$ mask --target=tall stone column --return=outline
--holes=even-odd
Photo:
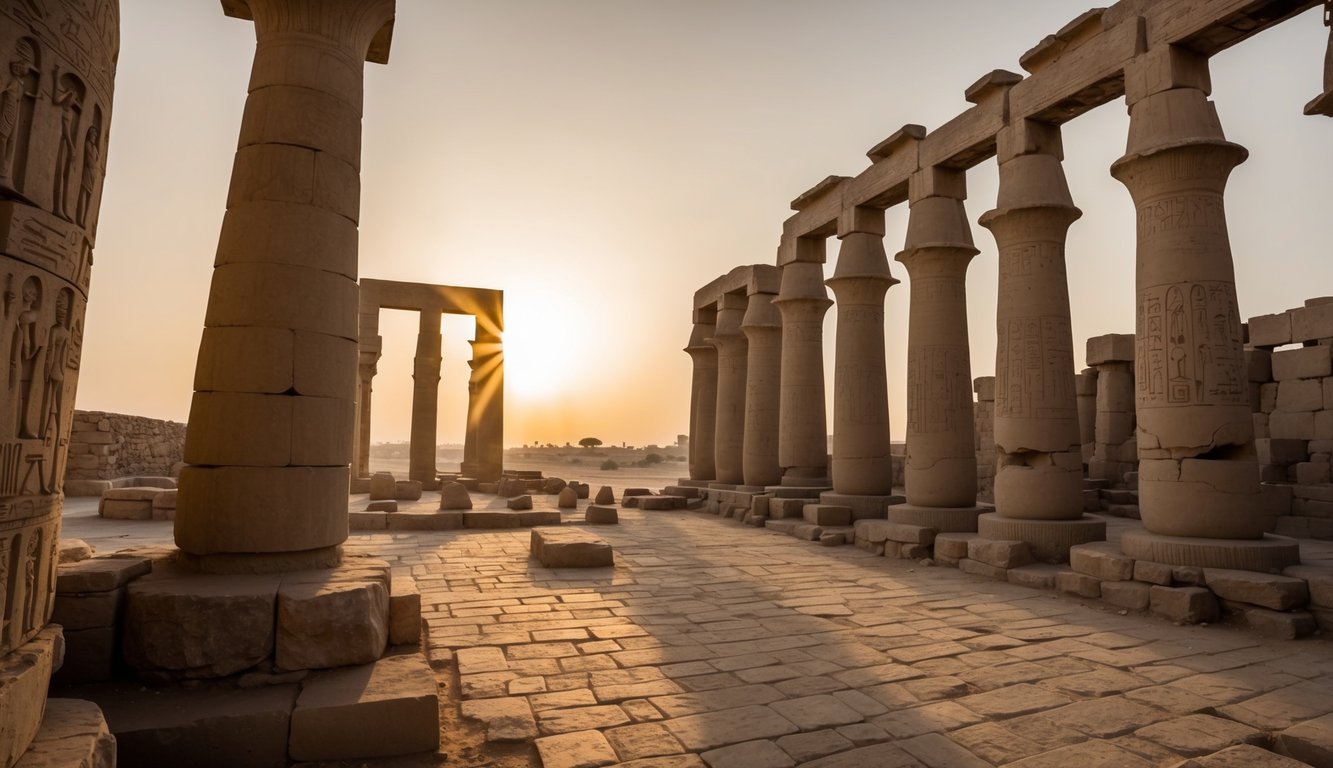
[[[748,295],[747,308],[742,320],[741,330],[747,341],[747,376],[743,441],[743,482],[745,486],[759,490],[782,481],[782,469],[779,463],[779,418],[782,341],[783,331],[780,312],[773,302],[775,294],[755,292]]]
[[[718,362],[716,424],[714,448],[716,483],[736,486],[744,482],[743,462],[748,353],[746,340],[740,327],[748,302],[743,294],[725,294],[718,300],[715,332],[709,340],[716,349]]]
[[[932,167],[918,172],[910,180],[910,213],[905,249],[895,257],[909,272],[910,298],[908,341],[908,395],[907,456],[905,474],[907,503],[910,507],[975,509],[977,484],[965,280],[967,267],[976,253],[963,202],[966,192],[964,173]],[[952,524],[947,530],[960,530]]]
[[[819,488],[830,486],[828,463],[828,415],[824,392],[824,316],[833,304],[824,285],[824,265],[817,262],[796,261],[782,267],[782,285],[773,304],[782,314],[782,374],[778,426],[778,463],[782,465],[782,485]]]
[[[1097,403],[1098,371],[1093,368],[1082,370],[1076,377],[1075,384],[1083,463],[1088,464],[1095,453],[1095,428],[1097,416]]]
[[[485,328],[479,318],[475,341],[471,342],[473,356],[469,364],[471,368],[469,392],[468,436],[472,439],[475,465],[474,477],[483,482],[493,482],[499,479],[503,470],[504,398],[504,378],[502,345],[498,332]],[[465,456],[469,453],[465,446]]]
[[[1068,228],[1082,213],[1073,205],[1061,165],[1062,151],[1058,126],[1022,120],[1002,129],[998,138],[1000,183],[996,208],[979,219],[995,236],[999,259],[994,437],[998,459],[994,491],[995,512],[981,515],[977,523],[983,538],[1025,541],[1036,559],[1051,562],[1067,562],[1071,545],[1105,538],[1105,521],[1084,517],[1082,497],[1082,455],[1076,398],[1074,358],[1065,259],[1065,241]]]
[[[0,585],[0,766],[12,766],[29,747],[42,722],[50,676],[64,647],[59,626],[49,626],[55,593],[65,470],[67,457],[81,358],[92,261],[106,160],[119,39],[119,3],[93,3],[47,0],[39,3],[6,3],[0,6],[0,230],[0,372]]]
[[[1108,481],[1113,487],[1124,487],[1126,473],[1136,469],[1138,458],[1135,437],[1135,337],[1131,334],[1107,334],[1088,339],[1086,361],[1096,372],[1095,418],[1093,425],[1093,452],[1089,467],[1089,478]]]
[[[1247,157],[1246,149],[1225,140],[1214,105],[1207,98],[1210,85],[1206,58],[1185,50],[1163,45],[1136,58],[1124,70],[1130,124],[1126,155],[1112,165],[1112,175],[1127,187],[1137,208],[1137,302],[1135,374],[1140,510],[1147,533],[1126,534],[1121,547],[1131,556],[1167,563],[1266,570],[1295,562],[1297,546],[1263,541],[1262,509],[1233,266],[1222,197],[1229,172]]]
[[[233,555],[208,567],[281,570],[337,563],[339,544],[347,537],[348,467],[351,452],[357,368],[357,257],[363,61],[385,61],[394,0],[240,0],[223,4],[227,13],[254,19],[257,45],[206,314],[185,449],[188,466],[181,474],[175,533],[177,545],[186,556]]]
[[[420,324],[414,363],[410,442],[409,447],[409,479],[423,482],[423,488],[430,490],[438,489],[438,470],[436,464],[436,453],[439,387],[442,358],[441,313],[432,309],[423,309],[420,313]]]
[[[884,301],[888,289],[899,282],[891,273],[883,241],[883,211],[862,211],[858,221],[840,234],[841,245],[833,276],[825,282],[835,295],[837,310],[834,380],[832,491],[821,494],[822,503],[851,506],[855,518],[883,517],[892,495],[892,466],[885,345]],[[863,503],[854,497],[867,497]]]
[[[357,397],[355,408],[355,439],[353,449],[352,473],[354,478],[369,478],[373,396],[373,380],[378,371],[378,362],[382,355],[382,337],[378,334],[379,306],[368,307],[363,306],[359,322]]]
[[[715,443],[718,373],[717,348],[706,341],[715,334],[716,309],[701,309],[694,311],[694,324],[688,344],[684,351],[690,356],[693,364],[690,415],[689,483],[705,485],[716,478],[714,449]]]

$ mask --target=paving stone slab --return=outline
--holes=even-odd
[[[632,725],[610,728],[603,733],[621,760],[630,760],[680,754],[685,750],[680,743],[659,723],[640,723]]]
[[[1286,611],[1306,605],[1310,596],[1307,582],[1298,578],[1257,572],[1220,569],[1204,569],[1205,585],[1220,598],[1254,605],[1280,611]]]
[[[765,740],[756,740],[704,752],[699,756],[712,768],[793,768],[796,764],[793,758],[771,741]]]
[[[491,742],[507,742],[532,740],[538,736],[538,728],[533,712],[526,699],[522,697],[503,697],[464,701],[460,705],[461,713],[464,717],[482,722],[486,729],[486,741]]]
[[[438,691],[433,672],[423,656],[416,653],[387,657],[371,664],[321,672],[310,676],[305,683],[291,717],[290,754],[295,760],[345,760],[410,754],[435,751],[439,746]]]
[[[1260,747],[1251,745],[1239,745],[1219,751],[1207,756],[1192,758],[1173,764],[1170,768],[1305,768],[1311,764],[1276,754]]]
[[[665,720],[664,724],[687,749],[700,752],[755,738],[774,738],[799,731],[798,727],[769,708],[762,706],[749,706],[705,713]]]
[[[619,762],[616,752],[601,732],[593,730],[543,737],[535,741],[543,768],[594,768],[615,764]]]
[[[1276,741],[1276,750],[1281,754],[1323,768],[1333,765],[1333,715],[1327,715],[1290,727],[1278,734]]]
[[[1135,731],[1136,736],[1159,744],[1182,756],[1202,756],[1239,744],[1257,745],[1265,742],[1265,736],[1255,729],[1240,723],[1206,714],[1194,714],[1146,726]]]

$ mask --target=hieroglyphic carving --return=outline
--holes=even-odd
[[[1008,320],[1001,329],[997,347],[996,380],[996,416],[1011,418],[1074,418],[1077,414],[1069,370],[1072,369],[1073,351],[1070,344],[1071,332],[1069,318],[1056,316],[1035,316]]]
[[[1241,327],[1233,283],[1219,281],[1156,286],[1140,290],[1138,298],[1136,376],[1139,401],[1147,405],[1182,404],[1236,405],[1247,402],[1243,367]]]
[[[917,347],[909,357],[907,390],[909,431],[920,433],[945,433],[954,431],[958,425],[955,421],[962,415],[967,416],[970,427],[972,391],[970,367],[965,348],[940,345]]]
[[[53,200],[55,213],[68,220],[72,218],[68,210],[69,185],[76,149],[77,137],[86,90],[81,80],[75,75],[67,73],[56,77],[57,84],[52,99],[60,111],[60,132],[55,164]]]
[[[0,185],[21,190],[24,177],[23,170],[31,128],[34,104],[38,93],[39,66],[38,49],[35,42],[29,38],[20,38],[15,44],[13,57],[9,62],[0,87]]]

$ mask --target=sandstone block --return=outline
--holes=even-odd
[[[1170,586],[1172,582],[1172,566],[1145,560],[1135,560],[1133,578],[1137,581],[1155,585]]]
[[[93,548],[81,539],[67,539],[62,538],[59,541],[58,564],[81,562],[93,556]]]
[[[1298,484],[1305,485],[1327,484],[1331,482],[1330,464],[1325,462],[1298,462],[1291,467],[1295,474],[1295,479]]]
[[[1311,412],[1286,412],[1276,411],[1270,414],[1269,425],[1269,432],[1272,438],[1309,441],[1316,438],[1315,423],[1315,414]]]
[[[968,558],[997,568],[1006,569],[1031,564],[1033,560],[1026,542],[1018,541],[989,539],[978,537],[968,541]]]
[[[1069,571],[1061,571],[1056,574],[1056,589],[1062,592],[1087,598],[1097,598],[1101,596],[1102,581],[1090,575]]]
[[[1132,362],[1135,358],[1134,334],[1108,334],[1087,339],[1086,351],[1086,365],[1093,367],[1113,362]]]
[[[124,621],[123,652],[126,662],[142,673],[162,673],[189,678],[223,677],[248,668],[266,659],[273,652],[277,595],[280,575],[186,575],[164,571],[136,580],[127,589]]]
[[[1276,439],[1255,439],[1256,452],[1259,464],[1289,465],[1308,460],[1308,440]]]
[[[637,506],[644,510],[673,510],[684,509],[688,500],[684,497],[671,495],[651,496],[642,495],[638,496],[627,496],[622,499],[622,506],[636,506],[627,501],[637,502]]]
[[[976,395],[977,400],[983,402],[991,402],[995,400],[995,378],[992,376],[978,377],[973,380],[973,390]]]
[[[578,502],[578,494],[576,489],[572,487],[567,486],[558,491],[557,503],[557,507],[563,509],[572,509],[577,508]]]
[[[1246,364],[1248,381],[1253,385],[1272,381],[1271,351],[1267,349],[1247,349],[1244,351]]]
[[[1228,600],[1221,600],[1224,617],[1230,622],[1249,627],[1262,635],[1276,639],[1291,640],[1309,636],[1318,628],[1314,616],[1306,611],[1278,611]]]
[[[421,481],[413,480],[395,480],[394,499],[399,500],[415,501],[421,498],[423,491],[423,485]]]
[[[562,522],[561,517],[559,512],[554,510],[542,510],[538,511],[530,510],[520,511],[516,513],[519,520],[519,527],[550,526],[559,526]]]
[[[369,494],[370,490],[370,477],[351,477],[349,483],[349,490],[351,494]]]
[[[521,521],[519,516],[508,511],[488,511],[474,510],[462,512],[463,527],[470,529],[498,529],[519,528]]]
[[[590,524],[618,524],[618,512],[616,507],[612,506],[603,506],[594,504],[588,506],[585,510],[585,521]]]
[[[0,720],[0,765],[13,765],[39,732],[49,683],[54,667],[59,666],[59,656],[64,652],[60,628],[48,626],[26,644],[0,658],[0,713],[5,714]]]
[[[945,556],[957,558],[967,557],[969,541],[976,538],[976,534],[968,533],[941,533],[936,535],[934,542],[936,556]]]
[[[599,505],[607,505],[614,504],[616,500],[611,486],[601,486],[598,491],[593,502]]]
[[[889,541],[926,547],[933,546],[938,533],[934,528],[875,519],[863,519],[855,521],[854,525],[856,537],[865,539],[873,543]]]
[[[533,528],[531,535],[530,553],[543,565],[553,568],[603,567],[615,565],[611,546],[599,538],[580,531],[565,531],[547,528]]]
[[[568,486],[566,481],[557,477],[551,477],[544,480],[542,486],[542,492],[548,495],[558,494]]]
[[[378,472],[371,476],[369,484],[369,492],[371,500],[391,500],[396,498],[396,483],[391,473],[383,472]]]
[[[1297,565],[1286,568],[1282,573],[1286,576],[1300,579],[1306,582],[1310,593],[1310,604],[1323,608],[1333,608],[1333,568],[1325,566],[1305,565]]]
[[[817,525],[845,526],[852,524],[852,511],[850,507],[836,505],[816,504],[805,504],[802,515],[807,522]]]
[[[1302,343],[1327,339],[1333,336],[1333,304],[1324,303],[1307,306],[1291,310],[1292,343]]]
[[[1295,349],[1275,351],[1272,356],[1273,379],[1279,383],[1293,379],[1316,379],[1333,375],[1333,354],[1327,346],[1314,346]]]
[[[530,495],[525,494],[508,499],[507,506],[510,510],[528,510],[533,508],[533,501]]]
[[[151,500],[121,500],[103,499],[99,504],[99,516],[106,519],[125,520],[149,520],[153,518],[153,509]]]
[[[1037,589],[1055,589],[1057,573],[1063,572],[1063,568],[1054,565],[1041,563],[1023,566],[1007,570],[1007,580],[1011,583]]]
[[[422,629],[421,608],[421,594],[414,580],[407,578],[397,578],[392,581],[389,599],[389,614],[388,641],[390,645],[416,645],[420,641]]]
[[[1204,576],[1207,587],[1222,599],[1234,601],[1282,611],[1304,606],[1309,600],[1309,590],[1306,582],[1298,578],[1247,571],[1219,569],[1205,569]]]
[[[527,699],[521,696],[478,699],[461,702],[461,712],[464,717],[482,722],[486,728],[486,741],[491,742],[506,742],[529,741],[538,737],[538,730],[535,718]]]
[[[1006,582],[1008,570],[1004,568],[995,566],[979,561],[968,558],[963,558],[958,561],[958,568],[962,571],[969,574]]]
[[[388,499],[390,500],[378,500],[369,502],[363,511],[370,512],[393,513],[398,512],[398,504],[396,500]]]
[[[1217,600],[1213,593],[1202,587],[1170,587],[1153,585],[1150,589],[1150,610],[1171,620],[1191,624],[1217,621],[1220,612]]]
[[[442,484],[439,510],[469,510],[473,508],[472,501],[466,487],[459,482],[449,481]]]
[[[1289,379],[1278,383],[1278,395],[1276,405],[1278,411],[1294,412],[1301,411],[1314,411],[1323,409],[1323,379],[1303,378],[1301,379]]]
[[[438,692],[434,675],[424,657],[417,653],[387,657],[368,665],[332,670],[312,675],[305,684],[292,714],[289,746],[291,757],[297,760],[348,760],[435,751],[439,746]]]
[[[56,589],[60,593],[83,593],[106,592],[118,589],[135,579],[151,572],[152,564],[149,559],[136,557],[99,557],[72,563],[58,565]]]
[[[1274,347],[1281,346],[1292,342],[1291,315],[1288,311],[1275,314],[1258,316],[1250,318],[1248,322],[1249,332],[1249,342],[1253,347],[1270,349]]]
[[[1134,560],[1121,554],[1117,546],[1107,542],[1100,542],[1076,545],[1070,549],[1070,567],[1077,572],[1092,576],[1103,581],[1124,581],[1133,579]]]
[[[41,727],[28,750],[14,768],[54,768],[58,766],[78,766],[82,768],[113,768],[116,764],[116,741],[110,732],[99,707],[91,701],[54,698],[47,700]]]
[[[1287,728],[1278,735],[1276,741],[1276,751],[1283,755],[1296,759],[1313,766],[1326,766],[1333,765],[1333,713]]]
[[[91,593],[57,593],[50,623],[59,624],[67,631],[89,629],[115,626],[124,593],[123,588],[108,591]]]
[[[278,592],[275,665],[282,670],[318,669],[369,663],[379,658],[385,649],[388,635],[389,602],[387,586],[380,581],[340,581],[334,577],[324,582],[305,582],[285,579]]]
[[[1151,584],[1135,581],[1102,581],[1101,586],[1101,599],[1109,604],[1122,608],[1141,611],[1149,609]]]

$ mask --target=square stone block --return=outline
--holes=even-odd
[[[1267,349],[1244,349],[1247,372],[1247,377],[1252,386],[1272,381],[1271,351]]]
[[[940,533],[935,536],[934,543],[936,555],[940,555],[957,558],[967,557],[968,549],[968,543],[978,535],[972,533]]]
[[[1102,581],[1101,586],[1101,599],[1111,605],[1131,610],[1148,610],[1150,603],[1150,591],[1152,585],[1136,581]]]
[[[422,628],[421,611],[421,594],[414,581],[409,578],[398,578],[393,581],[389,601],[389,627],[388,642],[392,645],[414,645],[420,642]]]
[[[1249,319],[1248,323],[1249,333],[1249,342],[1253,347],[1269,349],[1291,343],[1292,339],[1291,316],[1289,311],[1275,314],[1256,316]]]
[[[1269,424],[1269,432],[1272,439],[1302,440],[1307,441],[1315,438],[1315,414],[1311,412],[1286,412],[1276,411],[1270,415]]]
[[[429,752],[439,748],[438,688],[431,667],[419,653],[386,657],[368,665],[316,673],[307,679],[292,715],[289,749],[294,760],[347,760]]]
[[[57,573],[56,592],[64,594],[108,592],[119,589],[131,581],[152,571],[152,562],[146,558],[136,557],[97,557],[73,563],[59,564]]]
[[[551,528],[534,528],[531,533],[530,551],[532,556],[545,566],[553,568],[592,567],[608,567],[614,565],[613,551],[610,545],[601,539],[585,532],[574,530],[565,531]]]
[[[1101,596],[1101,580],[1088,575],[1071,571],[1062,571],[1056,574],[1056,587],[1059,591],[1086,598],[1097,598]]]
[[[803,508],[803,519],[810,523],[817,525],[843,526],[852,525],[852,511],[850,507],[836,505],[816,504],[806,504]]]
[[[50,622],[61,625],[66,631],[89,629],[115,626],[124,593],[123,588],[108,591],[92,593],[57,593]]]
[[[1305,606],[1309,601],[1310,595],[1307,582],[1299,578],[1249,571],[1222,569],[1204,569],[1204,577],[1207,587],[1220,598],[1281,611],[1285,611]]]
[[[278,591],[275,665],[282,670],[316,669],[371,663],[384,653],[388,638],[389,600],[387,586],[379,581],[343,581],[332,575],[326,582],[295,582],[286,578]]]
[[[1150,608],[1152,612],[1163,616],[1171,620],[1190,624],[1216,621],[1220,614],[1218,602],[1214,594],[1204,587],[1170,587],[1153,585],[1150,590]]]
[[[1074,545],[1070,550],[1070,566],[1074,571],[1092,576],[1103,581],[1125,581],[1133,578],[1134,560],[1120,553],[1117,545],[1106,542],[1093,543]]]
[[[1278,383],[1278,395],[1276,405],[1277,411],[1293,412],[1323,410],[1323,379],[1307,378],[1300,379],[1288,379]]]
[[[51,698],[47,700],[45,712],[40,729],[28,750],[14,768],[48,768],[54,766],[79,766],[83,768],[114,768],[117,756],[116,741],[110,732],[99,707],[91,701],[72,699]]]
[[[1109,334],[1090,338],[1086,342],[1086,365],[1093,367],[1112,362],[1132,362],[1135,358],[1135,338],[1133,334]]]
[[[396,483],[392,474],[387,472],[377,472],[369,478],[368,491],[370,500],[391,500],[396,498]]]
[[[150,520],[153,516],[152,504],[151,500],[120,500],[103,498],[99,503],[98,512],[99,516],[105,519],[126,520]]]
[[[1275,351],[1272,356],[1272,369],[1274,381],[1281,382],[1294,379],[1316,379],[1333,375],[1333,354],[1327,346],[1313,346],[1295,349]]]
[[[1007,569],[1030,564],[1033,560],[1027,543],[1020,541],[999,540],[977,537],[968,541],[968,558],[998,568]]]
[[[420,500],[423,492],[423,485],[421,481],[411,480],[400,480],[395,482],[394,498],[397,500],[404,500],[411,501]]]
[[[1302,307],[1290,311],[1293,343],[1304,343],[1333,337],[1333,304],[1325,303]]]

